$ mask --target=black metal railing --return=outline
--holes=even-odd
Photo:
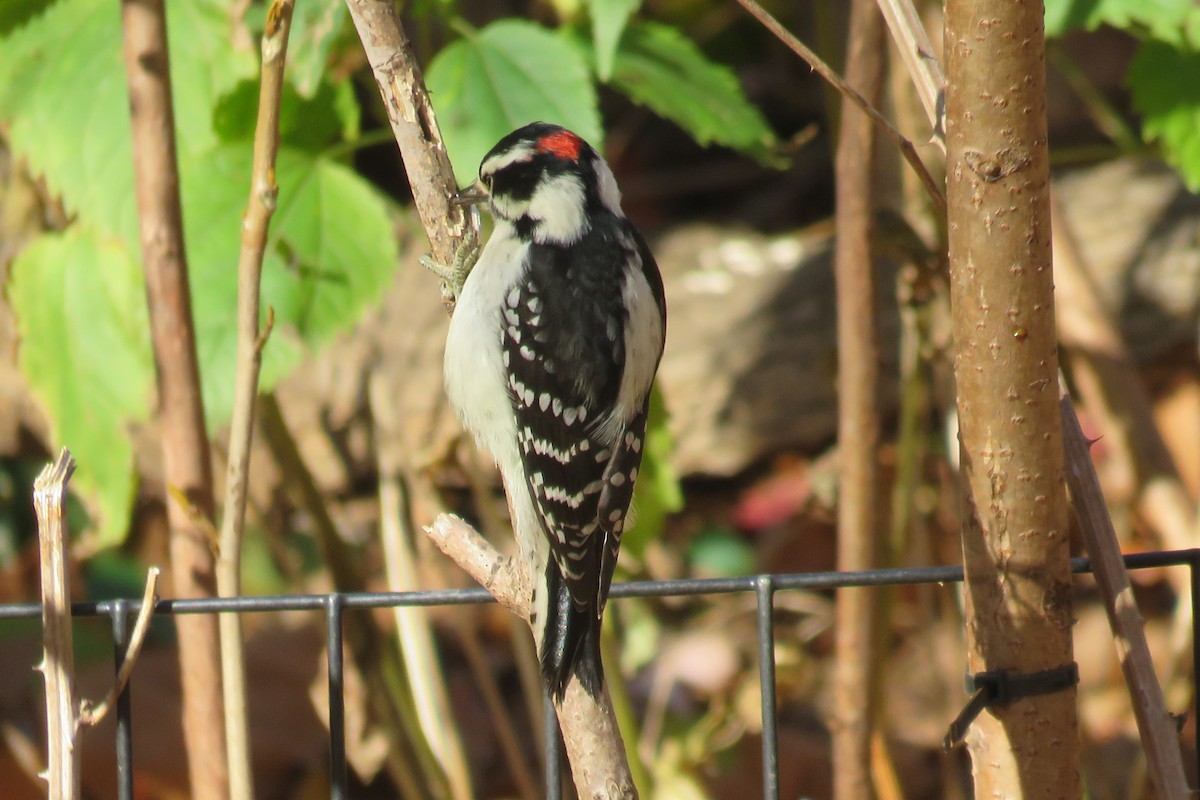
[[[775,701],[774,594],[791,590],[824,590],[855,586],[892,586],[962,582],[962,567],[940,566],[845,572],[765,574],[748,577],[629,582],[612,586],[611,597],[660,597],[754,592],[757,603],[757,632],[762,714],[762,774],[765,800],[778,800],[778,720]],[[493,602],[484,589],[450,589],[393,593],[339,593],[157,601],[154,614],[254,613],[311,610],[325,613],[328,674],[331,799],[344,800],[348,797],[344,726],[342,620],[345,610],[409,606],[442,606]],[[119,599],[72,604],[72,613],[78,617],[108,617],[111,621],[117,670],[121,666],[129,636],[131,615],[136,617],[142,601]],[[119,800],[133,800],[131,688],[127,686],[116,706],[116,762]],[[1177,566],[1189,567],[1192,608],[1200,607],[1200,549],[1133,554],[1125,557],[1126,566],[1131,570]],[[547,765],[546,794],[548,800],[560,800],[562,759],[554,709],[547,703],[544,721]],[[38,618],[42,608],[36,603],[0,605],[0,620]],[[1192,617],[1193,664],[1200,664],[1200,638],[1195,613]],[[1091,572],[1087,559],[1073,559],[1071,568],[1076,574]],[[1200,720],[1200,697],[1194,692],[1193,714]],[[1197,770],[1200,775],[1200,747],[1197,747]]]

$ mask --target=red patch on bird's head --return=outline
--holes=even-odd
[[[577,135],[567,130],[561,130],[544,136],[537,140],[536,145],[537,151],[543,153],[550,153],[556,156],[573,161],[578,161],[583,143]]]

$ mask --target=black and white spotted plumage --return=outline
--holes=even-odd
[[[535,575],[534,624],[543,672],[551,691],[560,699],[572,675],[594,696],[603,680],[599,654],[599,629],[642,457],[649,393],[665,339],[665,303],[658,269],[644,241],[623,215],[611,172],[594,150],[568,130],[538,123],[512,133],[484,158],[477,187],[485,192],[498,224],[466,281],[452,320],[445,360],[447,393],[465,425],[497,460],[505,481],[521,552]]]

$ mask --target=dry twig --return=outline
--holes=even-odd
[[[208,521],[213,517],[212,471],[199,378],[181,212],[164,4],[163,0],[121,0],[126,72],[129,89],[136,195],[152,342],[155,359],[166,484],[176,487]],[[217,800],[228,796],[228,772],[225,748],[217,620],[204,614],[175,618],[179,641],[183,704],[183,723],[192,792],[196,800]],[[177,503],[168,503],[171,561],[175,597],[212,597],[215,593],[214,559],[202,528]]]
[[[275,180],[275,164],[280,141],[279,119],[289,34],[295,0],[274,0],[268,9],[262,41],[261,79],[249,197],[242,224],[238,274],[238,333],[225,500],[217,565],[217,587],[220,595],[231,598],[241,593],[241,559],[254,415],[265,334],[259,328],[261,274],[270,221],[276,206],[278,187]],[[240,616],[225,613],[219,617],[227,753],[231,794],[240,800],[254,798],[247,719],[245,679]]]
[[[946,81],[941,65],[936,56],[932,44],[911,0],[878,0],[878,5],[886,21],[933,129],[931,140],[945,153],[944,128],[944,97]]]
[[[1133,592],[1096,472],[1089,456],[1089,444],[1083,433],[1068,395],[1064,392],[1060,398],[1068,485],[1084,537],[1094,577],[1103,597],[1120,663],[1128,685],[1136,720],[1146,754],[1149,772],[1159,798],[1184,798],[1190,795],[1183,767],[1178,733],[1167,709],[1145,636],[1144,623],[1133,597]]]
[[[896,144],[904,158],[920,179],[921,183],[940,212],[944,213],[946,209],[946,198],[941,188],[931,175],[921,159],[911,141],[906,138],[865,98],[857,91],[851,87],[814,52],[793,35],[755,0],[736,0],[744,8],[790,49],[839,92],[857,106]]]
[[[140,608],[119,670],[114,684],[104,698],[98,704],[81,699],[79,715],[77,722],[79,726],[95,726],[103,720],[128,684],[145,640],[154,611],[154,606],[157,600],[157,585],[160,572],[159,567],[151,567],[148,571]]]
[[[34,483],[34,505],[38,521],[41,579],[44,656],[39,668],[43,673],[46,689],[47,735],[47,768],[48,796],[57,800],[74,800],[80,797],[80,754],[77,745],[77,715],[69,576],[67,565],[64,508],[67,484],[75,468],[75,463],[69,451],[64,448],[54,463],[45,467]]]
[[[1191,499],[1153,416],[1153,404],[1111,309],[1106,307],[1065,216],[1056,206],[1053,216],[1057,313],[1059,338],[1072,354],[1071,374],[1081,399],[1120,466],[1117,489],[1136,503],[1139,511],[1158,534],[1165,548],[1186,549],[1196,545],[1197,533],[1193,526],[1196,506]],[[1186,583],[1175,587],[1182,597],[1187,598]]]

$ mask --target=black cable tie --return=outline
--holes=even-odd
[[[962,742],[968,728],[984,709],[992,707],[1002,707],[1020,699],[1063,691],[1079,683],[1078,664],[1073,662],[1060,667],[1032,673],[1022,674],[1007,670],[991,670],[965,676],[966,690],[973,695],[951,724],[943,742],[943,748],[948,751]]]

